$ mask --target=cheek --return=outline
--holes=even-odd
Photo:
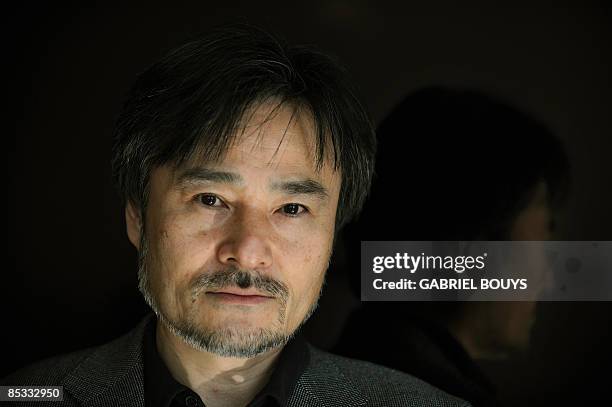
[[[511,304],[506,311],[506,336],[515,340],[527,340],[535,317],[535,302],[517,302]]]
[[[551,239],[550,224],[550,215],[546,206],[532,206],[520,213],[517,217],[512,227],[511,236],[512,240],[540,240],[542,241]]]
[[[291,290],[291,296],[292,308],[298,310],[300,315],[295,317],[301,318],[303,313],[307,312],[320,291],[331,253],[331,242],[325,236],[317,236],[305,241],[300,242],[300,244],[292,243],[289,251],[285,252],[282,268],[284,271],[284,280],[288,283]]]
[[[196,222],[192,222],[187,218],[169,213],[148,233],[151,257],[153,264],[155,279],[159,282],[158,286],[168,294],[173,293],[178,294],[188,287],[188,282],[197,275],[210,257],[210,251],[213,246],[210,241],[210,235],[198,227]]]

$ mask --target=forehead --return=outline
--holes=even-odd
[[[213,161],[197,158],[191,160],[181,166],[181,169],[200,166],[216,168],[241,168],[246,171],[253,170],[266,170],[284,173],[286,172],[328,178],[336,175],[330,155],[331,148],[325,148],[326,153],[321,166],[317,166],[317,144],[315,127],[309,112],[294,106],[267,103],[259,105],[245,114],[241,125],[229,144],[227,149],[219,160]]]

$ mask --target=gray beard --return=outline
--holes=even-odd
[[[139,289],[147,303],[155,313],[158,319],[172,333],[197,350],[208,352],[224,357],[251,358],[255,356],[283,346],[288,342],[316,310],[323,286],[302,321],[293,332],[285,333],[282,328],[286,315],[286,306],[288,293],[287,289],[283,298],[283,284],[276,285],[272,282],[263,282],[254,276],[252,284],[259,288],[265,288],[265,291],[278,295],[280,291],[281,305],[277,322],[272,328],[262,328],[247,331],[234,328],[225,328],[211,329],[200,325],[195,322],[195,309],[187,317],[176,320],[168,317],[162,310],[151,289],[147,264],[149,257],[149,250],[145,232],[143,228],[141,235],[140,246],[138,258],[138,273]],[[248,277],[248,272],[232,269],[216,281],[220,284],[236,283],[241,286]],[[197,287],[193,294],[195,297],[202,287]],[[207,282],[201,284],[214,284],[214,282]]]

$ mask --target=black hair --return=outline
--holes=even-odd
[[[346,72],[335,60],[310,46],[293,46],[258,28],[243,24],[218,27],[204,37],[177,48],[139,75],[117,120],[112,155],[113,178],[124,200],[132,202],[144,212],[146,208],[150,173],[154,168],[167,164],[177,167],[195,157],[206,160],[221,160],[238,132],[245,115],[259,104],[270,101],[277,103],[276,108],[287,105],[311,115],[315,129],[316,166],[320,169],[326,157],[331,157],[334,170],[341,170],[342,182],[336,220],[337,229],[359,212],[369,190],[373,172],[376,143],[373,127],[366,113],[346,79]]]
[[[561,141],[543,124],[523,111],[484,93],[472,90],[430,87],[415,92],[406,97],[378,126],[379,150],[371,199],[367,203],[362,216],[369,240],[508,240],[510,228],[517,215],[531,200],[535,188],[541,180],[546,184],[549,204],[554,210],[565,198],[569,181],[569,161]]]

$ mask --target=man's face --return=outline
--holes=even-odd
[[[175,170],[165,166],[155,169],[150,176],[150,189],[143,236],[128,214],[128,231],[132,243],[139,247],[141,290],[166,327],[196,348],[225,356],[250,357],[283,344],[310,314],[316,305],[332,250],[335,220],[341,182],[340,174],[332,169],[328,160],[318,172],[315,165],[313,127],[308,115],[298,114],[291,121],[292,109],[282,108],[269,118],[270,105],[262,105],[251,115],[245,131],[229,148],[225,157],[219,162],[191,162]]]
[[[505,350],[525,350],[529,345],[532,327],[535,322],[537,301],[517,301],[515,302],[498,302],[490,304],[488,310],[489,314],[488,319],[492,327],[493,335],[498,347]],[[548,200],[547,185],[542,181],[536,187],[532,198],[528,205],[518,214],[512,226],[510,233],[511,240],[520,241],[544,241],[553,239],[552,220],[552,215]],[[524,271],[530,275],[530,281],[537,281],[539,285],[543,279],[548,278],[545,274],[549,272],[545,267],[544,253],[539,253],[539,246],[534,246],[533,251],[529,259],[529,270]]]

